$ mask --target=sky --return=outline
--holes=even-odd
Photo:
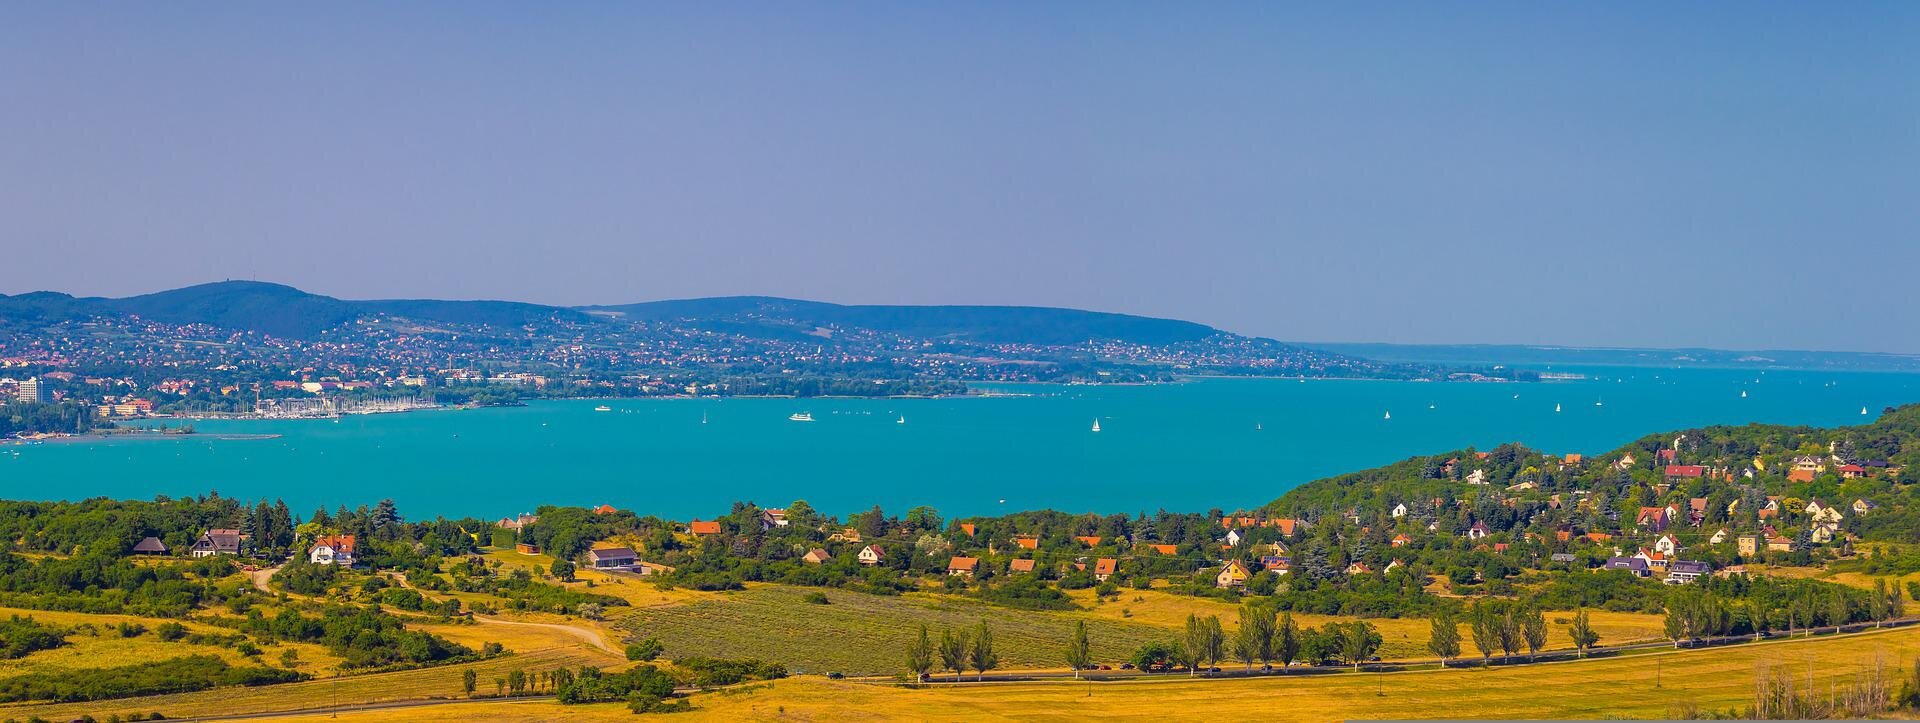
[[[0,294],[46,289],[113,297],[230,278],[261,278],[343,298],[499,298],[569,305],[753,293],[855,303],[1051,305],[1174,317],[1284,340],[1823,349],[1920,353],[1920,4],[1912,3],[704,3],[58,3],[0,4]]]

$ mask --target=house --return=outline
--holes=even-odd
[[[953,556],[946,571],[949,576],[958,576],[971,578],[978,566],[979,558],[960,556]]]
[[[314,564],[350,567],[355,563],[356,539],[354,535],[328,535],[318,538],[310,549],[309,561]]]
[[[591,549],[587,553],[587,558],[590,568],[597,570],[627,570],[636,565],[637,555],[635,551],[626,547],[610,547],[606,548]]]
[[[1677,460],[1677,451],[1673,449],[1662,449],[1657,451],[1656,459],[1656,463],[1666,464],[1676,462]]]
[[[245,536],[235,529],[216,528],[205,531],[194,543],[190,549],[190,557],[200,558],[223,554],[239,555]]]
[[[1236,560],[1230,560],[1225,563],[1220,573],[1216,577],[1216,587],[1224,589],[1242,588],[1250,577],[1249,573],[1243,565]]]
[[[1710,544],[1720,544],[1726,541],[1732,534],[1725,528],[1720,528],[1710,539]]]
[[[1809,539],[1812,543],[1823,544],[1828,543],[1832,541],[1835,533],[1835,527],[1828,524],[1815,524],[1810,528]]]
[[[1800,455],[1793,458],[1792,463],[1794,469],[1807,471],[1811,473],[1817,473],[1825,470],[1825,463],[1820,457],[1812,455]]]
[[[1403,564],[1398,558],[1390,561],[1383,571],[1383,574],[1390,574],[1395,570],[1403,566]]]
[[[1671,522],[1666,507],[1640,507],[1634,525],[1644,530],[1657,533],[1665,530]]]
[[[1229,530],[1225,538],[1226,544],[1229,546],[1237,546],[1243,538],[1240,535],[1237,530]]]
[[[1268,554],[1278,556],[1284,556],[1289,554],[1289,550],[1286,545],[1278,542],[1268,543],[1264,548]]]
[[[1737,548],[1740,555],[1744,557],[1751,557],[1758,553],[1762,543],[1762,538],[1757,535],[1742,535],[1737,538]]]
[[[1284,575],[1290,571],[1291,561],[1289,557],[1273,556],[1262,556],[1259,561],[1262,566],[1265,570],[1276,572],[1277,574]]]
[[[863,538],[860,532],[856,529],[848,526],[828,537],[828,542],[841,542],[856,543],[861,542]]]
[[[811,564],[822,564],[830,560],[832,556],[824,549],[818,548],[814,548],[801,557],[802,561]]]
[[[879,545],[869,545],[862,548],[857,555],[857,560],[859,564],[868,566],[877,565],[884,561],[884,551]]]
[[[134,554],[157,555],[167,554],[167,547],[162,541],[155,537],[149,536],[141,540],[133,546],[132,551]]]
[[[1035,570],[1036,560],[1029,558],[1022,558],[1009,560],[1009,573],[1030,573]]]
[[[677,569],[673,567],[644,561],[637,561],[635,564],[635,572],[641,576],[670,574]]]
[[[1708,498],[1699,497],[1689,499],[1689,509],[1688,518],[1691,524],[1698,526],[1704,522],[1709,502]]]
[[[508,518],[503,518],[495,524],[500,527],[517,531],[523,530],[527,526],[531,525],[538,521],[538,516],[526,513],[522,513],[514,517]]]
[[[1681,545],[1677,538],[1669,534],[1670,535],[1663,535],[1654,541],[1653,550],[1669,556],[1676,554],[1681,550]]]
[[[1178,546],[1170,544],[1149,544],[1148,547],[1157,553],[1163,555],[1174,555],[1178,554]]]
[[[966,536],[971,537],[975,536],[976,532],[976,526],[972,523],[962,523],[957,526]]]
[[[1711,572],[1710,564],[1701,561],[1675,560],[1668,565],[1667,575],[1665,581],[1670,584],[1683,584],[1694,580]]]
[[[1665,570],[1670,560],[1668,556],[1657,551],[1652,551],[1645,548],[1640,548],[1634,557],[1645,562],[1647,567],[1652,570],[1659,571]]]
[[[618,510],[609,504],[601,504],[591,510],[593,514],[602,515],[614,514]]]
[[[1820,503],[1816,500],[1809,504],[1808,511],[1814,522],[1831,524],[1836,526],[1845,518],[1839,506],[1823,506],[1816,512],[1812,508]]]
[[[1486,477],[1484,470],[1476,469],[1465,478],[1465,483],[1472,485],[1478,485],[1482,486],[1490,484]]]
[[[765,509],[761,511],[760,519],[760,523],[763,530],[771,530],[778,527],[787,527],[789,524],[785,509]]]
[[[1113,575],[1117,568],[1117,559],[1103,557],[1096,559],[1094,567],[1094,575],[1096,580],[1104,582]]]
[[[1404,534],[1396,534],[1392,539],[1390,543],[1392,547],[1404,547],[1412,542],[1412,538]]]
[[[530,543],[515,543],[515,551],[520,554],[527,555],[536,555],[540,554],[540,549],[538,545]]]
[[[719,520],[709,521],[701,521],[697,519],[689,523],[689,532],[696,537],[701,537],[720,534],[722,530]]]
[[[1467,536],[1469,540],[1476,540],[1484,538],[1491,534],[1491,530],[1483,522],[1477,522],[1467,530]]]
[[[1623,471],[1631,468],[1637,463],[1634,457],[1631,453],[1627,453],[1613,463],[1611,467],[1617,471]]]
[[[1390,512],[1391,517],[1394,519],[1399,519],[1405,517],[1409,512],[1408,507],[1403,503],[1399,503],[1394,506]]]
[[[1789,471],[1788,478],[1789,482],[1804,483],[1809,483],[1813,482],[1817,473],[1811,470],[1799,469]]]
[[[1349,565],[1345,572],[1350,575],[1359,575],[1371,573],[1372,569],[1363,562],[1356,561]]]
[[[1562,463],[1563,467],[1577,465],[1583,461],[1583,455],[1578,453],[1568,453],[1563,456]]]
[[[1650,577],[1652,572],[1645,560],[1638,557],[1610,557],[1601,569],[1608,570],[1625,570],[1638,577]]]
[[[1876,503],[1863,498],[1854,500],[1851,506],[1856,515],[1864,515],[1880,506]]]
[[[1090,548],[1099,546],[1103,538],[1099,536],[1076,536],[1074,539],[1078,542]]]
[[[1296,531],[1307,526],[1305,523],[1293,518],[1274,518],[1266,521],[1262,526],[1277,528],[1283,536],[1290,537],[1294,535]]]
[[[1612,535],[1608,533],[1594,532],[1590,532],[1582,536],[1587,540],[1594,543],[1603,545],[1611,543],[1612,539]]]
[[[1019,549],[1028,550],[1035,550],[1038,546],[1038,537],[1031,535],[1016,535],[1012,537],[1012,541]]]
[[[1570,553],[1555,553],[1550,556],[1550,561],[1558,563],[1572,563],[1577,560],[1576,556]]]
[[[1791,552],[1793,545],[1793,540],[1783,536],[1775,535],[1767,540],[1767,548],[1770,551],[1785,552]]]
[[[1681,480],[1701,478],[1706,472],[1705,467],[1698,465],[1669,465],[1664,468],[1663,478],[1670,484]]]
[[[1866,468],[1855,464],[1845,464],[1836,469],[1844,479],[1852,479],[1865,476],[1867,472]]]

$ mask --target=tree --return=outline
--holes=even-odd
[[[908,661],[909,667],[916,675],[916,682],[924,682],[928,674],[932,669],[934,664],[934,650],[926,625],[922,624],[919,629],[917,638],[908,648]]]
[[[1275,638],[1275,655],[1283,662],[1283,667],[1290,667],[1291,663],[1299,656],[1302,643],[1299,629],[1292,616],[1290,611],[1282,614]]]
[[[968,656],[968,643],[965,632],[956,634],[952,629],[948,629],[943,632],[939,647],[939,655],[945,669],[953,671],[958,679],[964,670]]]
[[[1476,601],[1471,612],[1470,631],[1475,648],[1483,655],[1483,665],[1490,665],[1490,656],[1492,651],[1497,648],[1499,635],[1498,629],[1500,625],[1491,607],[1483,601]]]
[[[1569,634],[1577,650],[1577,657],[1584,657],[1585,651],[1599,641],[1600,637],[1597,631],[1593,629],[1588,612],[1583,609],[1577,611],[1569,630]]]
[[[1066,657],[1067,661],[1074,670],[1076,679],[1080,678],[1080,671],[1088,667],[1091,662],[1090,647],[1084,619],[1076,622],[1073,634],[1068,646]]]
[[[570,561],[563,559],[555,559],[550,568],[550,573],[557,578],[565,582],[572,582],[575,578],[575,565]]]
[[[1204,622],[1203,655],[1207,664],[1211,667],[1215,666],[1225,655],[1225,636],[1222,625],[1217,615],[1210,615]]]
[[[973,667],[979,674],[978,678],[983,680],[985,672],[996,667],[999,661],[993,647],[992,634],[983,617],[979,622],[976,628],[970,658]]]
[[[1431,630],[1428,646],[1430,651],[1438,656],[1443,669],[1448,658],[1458,656],[1461,651],[1460,643],[1461,639],[1457,624],[1450,609],[1440,606],[1431,619]]]
[[[464,692],[470,696],[475,692],[477,685],[477,672],[471,668],[467,668],[462,671],[462,684]]]
[[[1538,606],[1529,606],[1521,615],[1521,634],[1528,652],[1529,660],[1533,659],[1538,650],[1544,646],[1547,638],[1547,624],[1543,613]]]
[[[1233,648],[1234,655],[1242,660],[1250,671],[1254,659],[1264,663],[1271,659],[1274,629],[1274,614],[1269,610],[1251,605],[1243,605],[1239,611],[1239,625],[1236,630]]]
[[[1371,624],[1364,621],[1355,621],[1342,627],[1339,643],[1340,654],[1358,671],[1360,664],[1370,659],[1382,642],[1382,637]]]

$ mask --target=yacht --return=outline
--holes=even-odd
[[[611,407],[604,405],[599,405],[594,408],[594,411],[599,412],[608,412],[612,411]]]
[[[800,422],[812,422],[814,419],[810,412],[801,412],[792,414],[788,417],[789,421]]]

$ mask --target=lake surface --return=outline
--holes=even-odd
[[[0,446],[0,497],[15,499],[180,496],[214,491],[244,499],[283,497],[302,516],[320,504],[353,506],[392,497],[407,517],[509,515],[544,504],[613,505],[672,518],[713,517],[740,499],[775,507],[800,498],[826,512],[843,515],[878,503],[896,514],[915,504],[932,504],[949,516],[1042,508],[1102,512],[1227,509],[1265,504],[1299,483],[1417,455],[1517,441],[1551,452],[1601,453],[1647,433],[1718,423],[1861,424],[1886,407],[1920,400],[1920,374],[1589,368],[1589,380],[1516,384],[1211,379],[1157,386],[993,386],[1023,396],[916,400],[790,399],[614,400],[611,412],[595,412],[598,401],[539,402],[527,407],[358,416],[339,420],[197,422],[200,432],[281,434],[270,440],[162,439]],[[813,423],[788,422],[788,414],[811,411]]]

